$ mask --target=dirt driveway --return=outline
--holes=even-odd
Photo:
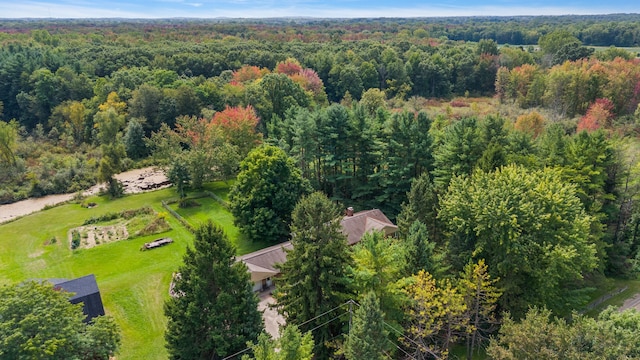
[[[158,189],[170,186],[167,178],[162,170],[158,170],[151,167],[127,171],[116,175],[114,177],[123,183],[125,193],[136,193]],[[14,203],[4,205],[0,205],[0,224],[18,217],[42,210],[47,206],[57,205],[73,199],[76,195],[74,192],[70,194],[65,194],[51,195],[39,198],[33,198],[27,199]],[[105,184],[98,184],[83,192],[83,196],[89,196],[97,194],[101,189],[105,187]]]

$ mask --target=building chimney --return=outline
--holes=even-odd
[[[348,216],[349,217],[354,215],[354,211],[353,207],[348,207],[346,210],[346,216]]]

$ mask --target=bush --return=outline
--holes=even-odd
[[[73,230],[72,232],[72,236],[71,249],[75,249],[79,247],[81,239],[81,235],[77,230]]]
[[[116,213],[112,212],[103,214],[104,215],[92,217],[84,221],[83,225],[95,224],[100,222],[104,222],[112,220],[119,218],[130,219],[138,215],[153,214],[156,212],[150,207],[141,207],[143,208],[125,210],[121,212]],[[91,205],[92,203],[87,204]]]
[[[161,233],[171,230],[171,228],[164,216],[157,216],[154,220],[147,225],[141,230],[136,233],[136,236],[143,236]]]

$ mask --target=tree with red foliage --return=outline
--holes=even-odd
[[[603,127],[609,127],[614,116],[613,109],[614,109],[614,105],[612,101],[606,98],[599,98],[589,106],[586,114],[579,120],[577,127],[577,132],[580,132],[584,130],[591,132]]]
[[[244,158],[250,150],[259,144],[262,138],[261,134],[256,132],[256,127],[259,121],[259,119],[253,107],[249,105],[245,107],[227,107],[222,111],[215,114],[208,126],[219,130],[227,142],[238,147],[238,152],[241,158]]]
[[[318,104],[322,104],[327,103],[327,97],[325,91],[323,82],[318,75],[315,70],[308,68],[304,68],[299,73],[289,76],[293,81],[301,86],[304,90],[313,94],[313,100]]]
[[[302,67],[297,59],[293,58],[289,58],[284,61],[277,64],[275,71],[277,73],[281,73],[290,76],[298,74],[302,71]]]

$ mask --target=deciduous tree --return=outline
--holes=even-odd
[[[485,259],[492,277],[499,278],[498,286],[505,290],[500,302],[503,308],[521,317],[529,305],[544,305],[557,311],[566,310],[579,305],[584,300],[579,283],[584,273],[595,269],[598,264],[595,245],[592,240],[590,230],[595,219],[587,214],[577,195],[576,186],[561,181],[561,173],[557,170],[547,168],[540,171],[531,171],[523,167],[508,166],[491,173],[476,172],[469,177],[461,176],[453,179],[447,193],[441,201],[440,217],[449,231],[449,255],[454,265],[460,269],[469,261]]]
[[[496,283],[499,279],[492,279],[489,274],[487,266],[482,258],[476,264],[470,263],[466,265],[457,283],[458,288],[464,299],[466,306],[466,311],[465,316],[469,322],[466,334],[467,360],[472,360],[474,350],[479,349],[489,340],[489,335],[496,330],[498,323],[495,313],[498,299],[501,295],[501,290],[496,287]]]
[[[448,357],[449,347],[463,335],[467,325],[467,319],[464,315],[466,309],[466,305],[462,296],[449,280],[443,280],[438,284],[428,272],[420,271],[413,279],[412,283],[407,290],[410,302],[406,310],[408,323],[405,329],[407,335],[403,342],[411,350],[414,358],[419,359],[444,358]]]
[[[399,310],[405,299],[399,283],[404,274],[404,260],[406,250],[401,242],[395,239],[386,238],[382,232],[367,232],[353,249],[354,268],[353,277],[356,290],[363,296],[370,292],[374,293],[381,309],[386,314],[386,318],[389,322],[398,323],[402,320],[402,314]]]
[[[310,191],[308,181],[302,178],[300,171],[295,165],[294,160],[287,156],[283,150],[271,145],[264,145],[251,151],[245,159],[240,163],[240,172],[229,196],[231,210],[234,216],[234,221],[251,240],[260,240],[275,243],[285,240],[289,237],[289,224],[291,220],[291,213],[300,197]]]
[[[114,356],[120,346],[120,334],[119,329],[112,318],[108,316],[97,317],[88,323],[82,322],[85,318],[80,304],[73,305],[69,301],[69,293],[57,290],[50,284],[31,281],[11,286],[7,285],[0,287],[0,359],[60,359],[107,360]]]
[[[0,121],[0,159],[4,162],[10,165],[15,165],[15,153],[17,142],[18,133],[17,130],[17,122],[8,122]]]

